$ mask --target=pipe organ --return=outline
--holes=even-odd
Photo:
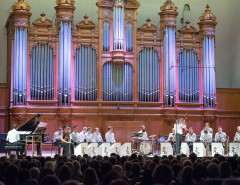
[[[136,111],[139,108],[158,109],[160,115],[179,115],[184,108],[191,108],[197,110],[202,114],[204,110],[214,111],[209,115],[214,115],[216,104],[215,37],[216,17],[212,14],[209,6],[207,6],[205,12],[200,16],[199,31],[188,22],[180,30],[176,30],[176,22],[178,14],[178,8],[169,0],[160,7],[160,30],[148,19],[141,27],[137,29],[137,11],[140,5],[136,0],[98,0],[96,4],[98,8],[98,27],[85,15],[83,20],[75,25],[73,21],[75,6],[75,0],[56,0],[56,18],[55,23],[46,18],[44,13],[30,25],[30,6],[23,0],[19,0],[13,6],[7,23],[9,48],[8,63],[10,68],[11,88],[10,100],[11,122],[16,121],[19,117],[24,118],[35,111],[57,115],[61,122],[74,122],[74,116],[80,117],[91,113],[98,115],[106,108],[122,107]],[[86,111],[86,107],[93,109]],[[167,113],[165,110],[173,111]],[[110,114],[109,111],[103,114]]]

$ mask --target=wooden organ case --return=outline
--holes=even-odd
[[[138,130],[141,123],[145,124],[149,134],[165,135],[170,132],[176,117],[187,114],[189,115],[189,122],[197,132],[202,129],[203,124],[207,121],[217,125],[217,120],[215,74],[215,37],[216,18],[207,5],[205,12],[200,16],[199,31],[188,22],[177,32],[176,27],[176,21],[178,14],[177,7],[169,0],[160,7],[160,29],[148,19],[138,30],[137,25],[137,11],[140,5],[136,0],[100,0],[95,4],[98,8],[98,29],[86,14],[83,20],[75,25],[73,21],[75,6],[75,0],[56,0],[56,16],[55,23],[49,20],[43,12],[40,18],[30,24],[30,6],[23,0],[19,0],[13,6],[6,26],[8,30],[8,70],[8,82],[11,88],[10,97],[10,126],[14,123],[20,124],[37,113],[42,114],[40,120],[48,124],[46,133],[52,135],[62,124],[99,127],[103,135],[107,130],[108,124],[112,124],[115,130],[117,141],[124,142],[130,133],[129,130]]]

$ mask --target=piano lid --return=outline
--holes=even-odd
[[[38,114],[23,124],[18,128],[17,127],[17,131],[29,131],[33,132],[36,128],[37,127],[39,122],[37,121],[38,117],[42,116],[39,114]]]

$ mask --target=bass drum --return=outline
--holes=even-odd
[[[152,144],[149,142],[144,141],[144,143],[143,141],[140,145],[140,150],[141,154],[147,155],[151,153],[152,151]]]

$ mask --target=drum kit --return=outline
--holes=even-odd
[[[154,153],[154,148],[156,141],[155,137],[157,136],[155,135],[150,135],[149,138],[151,139],[147,140],[142,140],[143,133],[132,133],[131,139],[130,139],[132,142],[133,149],[132,150],[133,153],[137,153],[143,155],[155,154]]]

